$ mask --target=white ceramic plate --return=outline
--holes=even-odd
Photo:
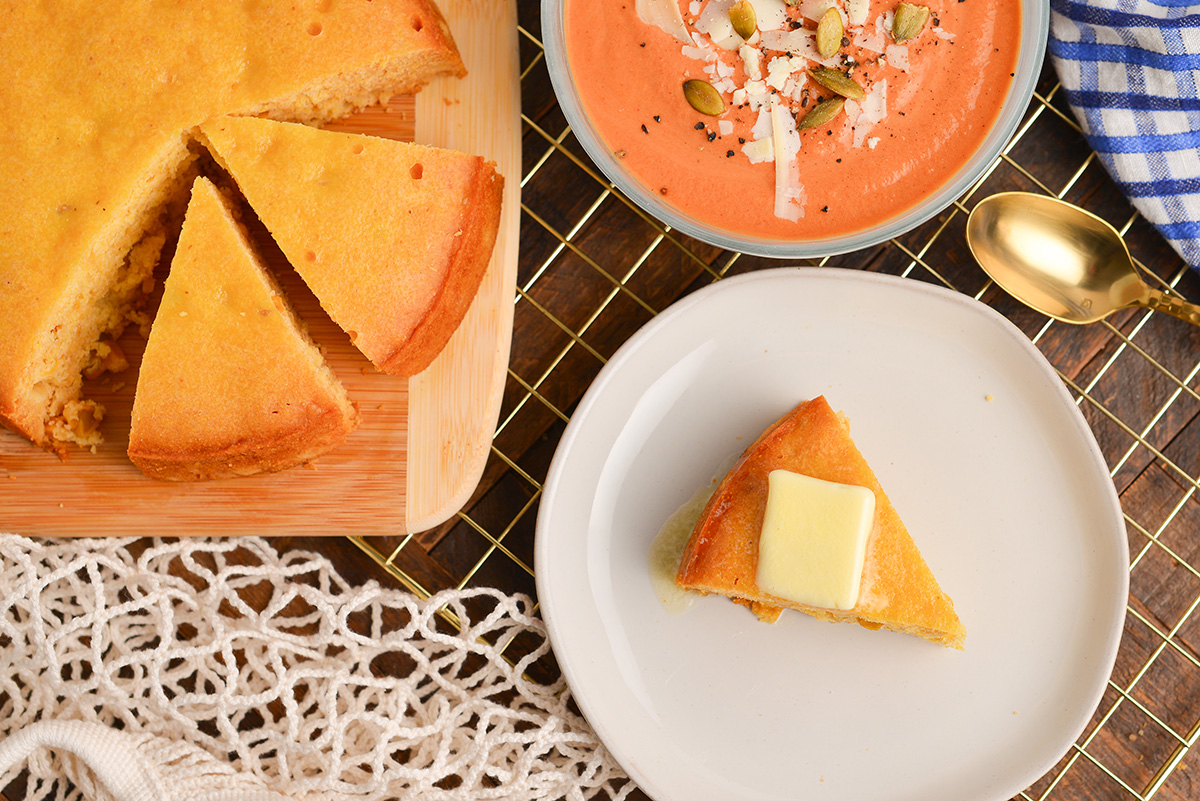
[[[677,303],[636,334],[605,367],[570,420],[547,478],[537,526],[536,585],[554,651],[581,709],[621,765],[657,801],[762,799],[1002,801],[1033,783],[1069,749],[1101,699],[1121,635],[1128,587],[1128,550],[1118,501],[1095,440],[1058,378],[1026,338],[998,314],[967,297],[911,280],[855,272],[809,268],[766,271],[720,282]],[[904,635],[826,623],[789,611],[772,627],[721,597],[705,597],[682,615],[669,615],[651,591],[647,552],[662,522],[768,425],[799,401],[820,394],[849,415],[853,434],[967,627],[966,651],[956,652]]]

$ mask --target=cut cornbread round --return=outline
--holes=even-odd
[[[309,122],[325,121],[393,95],[416,90],[436,75],[462,74],[464,68],[443,19],[430,0],[295,4],[284,0],[260,0],[254,3],[186,1],[163,3],[62,1],[53,3],[15,3],[6,9],[0,39],[7,75],[0,102],[0,423],[41,445],[61,451],[67,442],[95,443],[94,410],[80,400],[80,374],[100,340],[117,335],[145,295],[164,237],[160,222],[164,205],[187,192],[193,155],[187,134],[203,121],[227,113],[260,114]]]

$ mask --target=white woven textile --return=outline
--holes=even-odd
[[[262,539],[165,541],[103,540],[40,541],[0,535],[0,790],[27,770],[26,799],[125,801],[238,801],[416,799],[622,799],[634,788],[571,705],[564,684],[544,686],[523,676],[549,650],[545,631],[528,598],[482,589],[443,592],[425,602],[397,589],[347,586],[324,558],[310,554],[279,555]],[[527,655],[511,666],[499,652],[514,637]],[[443,606],[462,623],[454,628],[436,613]]]

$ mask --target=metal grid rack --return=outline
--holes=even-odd
[[[1038,191],[1066,198],[1108,219],[1125,235],[1135,256],[1161,288],[1200,298],[1200,281],[1127,204],[1084,141],[1048,65],[1024,120],[1008,147],[975,187],[943,214],[909,234],[867,251],[805,263],[878,271],[941,284],[989,304],[1019,326],[1051,361],[1095,432],[1121,496],[1130,544],[1131,591],[1122,645],[1108,690],[1086,731],[1050,773],[1018,796],[1025,799],[1186,799],[1200,794],[1195,743],[1200,739],[1200,529],[1200,379],[1200,330],[1161,314],[1129,310],[1091,327],[1069,327],[1024,308],[993,286],[970,258],[961,234],[974,199],[1008,189]],[[520,4],[524,143],[521,262],[516,294],[513,356],[500,419],[482,486],[465,510],[438,530],[403,537],[354,540],[355,544],[402,585],[424,597],[446,587],[486,585],[533,595],[533,526],[548,461],[574,406],[587,384],[621,342],[673,300],[715,280],[777,263],[719,250],[665,229],[615,192],[586,158],[557,109],[545,69],[536,1]]]

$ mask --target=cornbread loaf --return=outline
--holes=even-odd
[[[128,455],[135,465],[152,478],[184,481],[218,478],[281,470],[310,460],[342,444],[359,419],[343,388],[251,247],[226,201],[207,178],[195,182],[177,247],[139,371],[134,403]]]
[[[950,599],[943,591],[874,474],[852,440],[846,422],[832,410],[823,396],[802,403],[770,427],[750,446],[718,486],[697,523],[683,555],[676,578],[678,586],[706,593],[719,593],[751,608],[760,618],[773,622],[782,607],[794,608],[826,621],[854,622],[871,629],[885,628],[921,637],[932,642],[962,650],[966,632]],[[766,505],[769,473],[777,468],[828,481],[867,487],[875,496],[875,522],[868,540],[858,603],[850,610],[838,610],[799,605],[763,592],[757,585],[758,541]]]
[[[257,114],[306,122],[322,122],[396,94],[415,91],[436,75],[462,75],[464,67],[441,15],[430,0],[375,0],[371,2],[260,0],[253,2],[56,0],[52,3],[6,3],[0,37],[6,76],[0,91],[0,423],[46,447],[64,452],[67,442],[96,443],[96,420],[103,411],[81,397],[81,370],[97,371],[122,364],[109,345],[128,321],[145,322],[140,308],[166,236],[161,213],[170,199],[186,195],[193,155],[188,133],[204,121],[226,113]]]
[[[490,261],[499,222],[503,183],[493,164],[478,156],[375,137],[335,132],[258,118],[223,117],[201,125],[200,138],[223,166],[330,317],[345,330],[357,348],[381,371],[406,377],[421,372],[437,356],[468,310]]]

